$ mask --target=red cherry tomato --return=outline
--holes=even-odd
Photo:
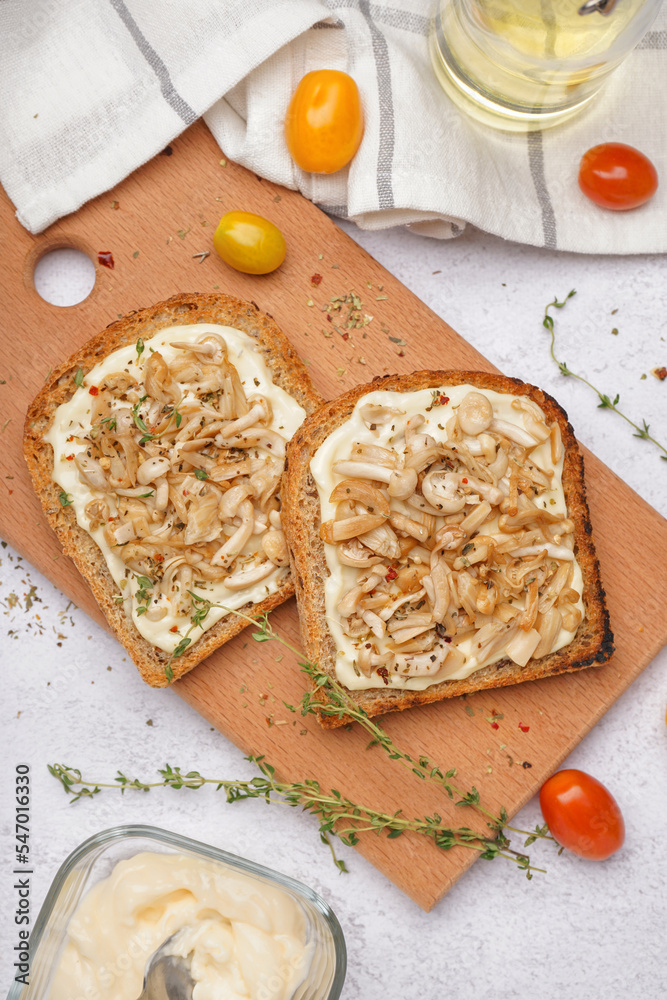
[[[599,206],[616,211],[628,210],[642,205],[654,195],[658,186],[658,177],[656,169],[648,158],[636,148],[620,143],[605,143],[589,149],[582,158],[579,169],[579,185],[583,193]]]
[[[584,858],[595,860],[604,860],[620,849],[625,839],[625,827],[621,812],[616,802],[604,785],[583,771],[572,769],[566,769],[555,773],[542,787],[540,794],[540,805],[543,816],[553,837],[566,849]]]
[[[298,166],[305,171],[328,174],[340,170],[355,156],[363,135],[363,115],[359,93],[356,83],[348,74],[335,70],[318,70],[306,74],[299,83],[288,108],[285,123],[285,138],[291,156]]]

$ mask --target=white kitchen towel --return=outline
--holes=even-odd
[[[15,205],[20,222],[35,234],[113,185],[156,154],[201,114],[227,155],[261,175],[302,192],[325,209],[373,230],[401,224],[437,237],[457,236],[468,222],[507,239],[555,249],[594,253],[638,253],[667,251],[667,11],[664,7],[648,34],[583,115],[556,130],[519,135],[497,132],[468,120],[444,95],[432,72],[426,45],[433,0],[108,0],[0,0],[0,180]],[[356,78],[362,94],[366,124],[362,146],[349,168],[331,176],[303,174],[290,160],[284,143],[282,123],[291,93],[305,71],[323,67],[345,69]],[[577,168],[582,153],[596,143],[614,140],[640,147],[654,162],[663,182],[652,202],[626,214],[605,212],[588,203],[577,187]]]

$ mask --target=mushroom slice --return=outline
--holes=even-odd
[[[417,487],[418,479],[417,471],[413,468],[406,468],[402,470],[394,470],[391,474],[388,483],[388,490],[389,496],[397,500],[406,500],[414,493]]]
[[[154,352],[149,357],[144,366],[144,386],[148,396],[163,403],[171,402],[178,403],[181,397],[181,390],[178,384],[172,377],[169,367],[160,352]]]
[[[375,613],[370,610],[362,610],[361,615],[362,620],[366,623],[373,633],[378,639],[383,638],[386,629],[384,621]]]
[[[540,636],[540,640],[533,653],[533,659],[540,659],[551,652],[561,626],[562,618],[560,611],[556,608],[551,608],[545,614],[538,617],[538,621],[536,626]]]
[[[110,373],[101,380],[100,388],[105,389],[116,395],[121,396],[126,394],[128,390],[137,386],[138,382],[133,376],[126,372],[121,371]]]
[[[243,590],[259,582],[264,579],[277,569],[270,559],[251,568],[239,571],[225,578],[224,583],[225,587],[229,590]]]
[[[333,472],[348,478],[362,479],[386,483],[390,482],[393,470],[377,463],[357,461],[340,461],[333,464]]]
[[[376,564],[382,562],[382,557],[375,554],[358,540],[358,538],[353,538],[345,541],[337,546],[337,557],[339,562],[343,565],[359,568],[368,567]]]
[[[443,557],[431,558],[430,574],[422,579],[422,583],[429,597],[432,609],[432,618],[434,622],[441,623],[449,608],[450,596],[449,573],[447,563]]]
[[[562,438],[560,428],[558,423],[554,421],[551,426],[550,431],[550,443],[551,461],[554,466],[559,462],[563,455],[563,449]]]
[[[377,653],[371,643],[367,642],[358,648],[357,655],[355,661],[357,667],[361,673],[370,678],[374,669],[377,670],[378,667],[391,665],[394,660],[394,653],[390,650],[386,650],[381,654]]]
[[[170,346],[194,353],[198,359],[205,363],[210,363],[218,365],[222,364],[227,358],[227,346],[223,338],[216,334],[208,334],[195,342],[191,342],[172,341]]]
[[[395,468],[396,464],[396,453],[392,450],[373,444],[354,442],[350,456],[350,461],[357,462],[367,462],[385,467],[391,469]]]
[[[280,530],[271,529],[267,531],[263,536],[261,542],[262,549],[266,555],[276,566],[285,567],[289,565],[289,556],[284,533]]]
[[[327,543],[332,544],[364,534],[385,524],[385,517],[368,514],[350,517],[337,521],[331,520],[323,523],[320,528],[320,537]]]
[[[376,553],[388,559],[398,559],[400,555],[400,548],[397,537],[389,525],[382,520],[381,524],[359,534],[360,541],[367,547]]]
[[[138,483],[145,486],[159,478],[164,477],[171,469],[171,463],[169,459],[162,457],[152,457],[143,462],[137,469],[136,476]]]
[[[184,541],[187,546],[212,541],[222,533],[222,525],[218,515],[219,499],[216,493],[212,491],[203,496],[196,497],[190,504],[188,510],[188,518],[184,533]]]
[[[427,472],[422,481],[422,494],[429,504],[438,512],[444,514],[455,513],[462,510],[466,504],[466,498],[460,490],[460,476],[455,473],[440,470]]]
[[[388,621],[402,605],[409,602],[416,603],[425,595],[426,591],[422,588],[415,592],[409,592],[402,595],[386,607],[379,612],[379,616],[384,621]]]
[[[253,427],[242,431],[227,438],[225,443],[230,447],[235,448],[239,447],[244,448],[254,447],[269,451],[273,455],[283,458],[285,454],[286,439],[277,432],[267,428]]]
[[[358,603],[363,595],[375,589],[383,578],[380,574],[374,571],[364,580],[342,597],[336,608],[339,615],[343,618],[347,618],[354,614]]]
[[[220,501],[220,513],[223,518],[231,518],[236,516],[240,506],[246,498],[252,494],[252,489],[248,481],[244,479],[243,483],[232,487],[226,492]]]
[[[478,530],[491,513],[492,508],[488,500],[485,500],[478,505],[464,518],[459,527],[462,532],[467,535],[471,535]]]
[[[524,396],[520,396],[512,400],[511,407],[522,412],[523,422],[527,432],[541,442],[550,438],[551,434],[551,429],[547,427],[545,415],[538,405],[532,400]]]
[[[252,396],[247,400],[251,405],[247,413],[239,417],[227,425],[221,432],[221,437],[225,440],[257,424],[260,424],[266,427],[270,424],[272,417],[272,411],[270,403],[265,397],[259,396]]]
[[[458,423],[463,433],[471,436],[475,436],[487,430],[493,419],[493,407],[487,396],[477,391],[470,391],[464,397],[458,407],[457,416]]]
[[[350,501],[356,501],[362,504],[370,514],[378,514],[388,518],[390,514],[389,501],[380,490],[369,483],[358,480],[346,479],[339,483],[332,492],[329,498],[329,502]]]
[[[511,441],[529,449],[535,447],[539,442],[537,438],[530,434],[525,430],[510,422],[500,419],[494,418],[489,426],[489,430],[497,433],[505,437]]]
[[[528,631],[516,630],[515,633],[505,645],[505,651],[510,658],[521,667],[525,666],[539,644],[541,637],[537,629],[532,628]]]
[[[402,676],[415,677],[420,676],[437,675],[445,663],[455,652],[452,647],[437,645],[431,651],[409,656],[397,656],[396,663],[399,667],[398,672]],[[458,668],[459,663],[455,664]]]
[[[530,556],[535,556],[543,552],[545,553],[547,557],[561,561],[574,561],[574,552],[565,546],[559,546],[549,543],[543,545],[531,545],[518,548],[512,551],[512,556],[516,558],[522,558]]]
[[[215,553],[210,559],[211,565],[229,567],[249,540],[252,534],[254,525],[254,508],[251,500],[245,500],[240,504],[239,511],[241,522],[234,533]]]
[[[396,417],[404,415],[405,411],[382,404],[374,403],[367,403],[359,408],[359,413],[364,423],[369,430],[375,430],[377,425],[382,425],[388,422],[392,417]]]
[[[427,542],[429,535],[428,527],[400,513],[392,512],[389,518],[389,523],[396,531],[401,531],[423,543]]]
[[[99,461],[89,456],[83,451],[75,455],[74,462],[79,474],[79,478],[85,483],[95,489],[102,491],[109,491],[109,483],[106,475]]]

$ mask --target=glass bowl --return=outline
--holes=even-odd
[[[291,1000],[339,1000],[346,972],[346,950],[343,933],[336,916],[324,900],[311,889],[292,878],[250,861],[183,836],[146,825],[126,825],[108,829],[86,840],[71,853],[56,874],[36,921],[29,943],[30,961],[29,985],[12,981],[7,1000],[48,1000],[51,982],[66,940],[69,921],[88,890],[108,876],[118,862],[143,852],[189,855],[214,863],[223,870],[244,875],[257,882],[281,890],[296,902],[304,914],[308,945],[313,947],[312,960],[306,976],[296,988]]]

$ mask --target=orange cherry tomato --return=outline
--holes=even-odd
[[[359,92],[355,82],[348,74],[335,70],[319,70],[307,73],[299,83],[288,108],[285,123],[285,137],[290,154],[297,165],[302,169],[309,172],[329,174],[337,171],[349,163],[358,150],[363,134],[364,122]]]
[[[583,193],[597,205],[611,210],[620,211],[636,208],[649,200],[656,192],[658,185],[658,177],[657,172],[651,161],[642,153],[633,147],[620,143],[604,143],[588,150],[582,158],[579,169],[579,185]]]
[[[540,794],[540,805],[543,816],[553,837],[568,851],[590,860],[604,860],[620,849],[625,840],[625,825],[620,809],[611,794],[597,779],[582,771],[574,769],[566,769],[557,772],[543,785]]]
[[[218,254],[228,265],[239,271],[250,274],[265,274],[273,271],[279,267],[286,255],[286,243],[281,231],[270,221],[258,215],[242,211],[230,211],[223,216],[213,236],[213,244]]]

